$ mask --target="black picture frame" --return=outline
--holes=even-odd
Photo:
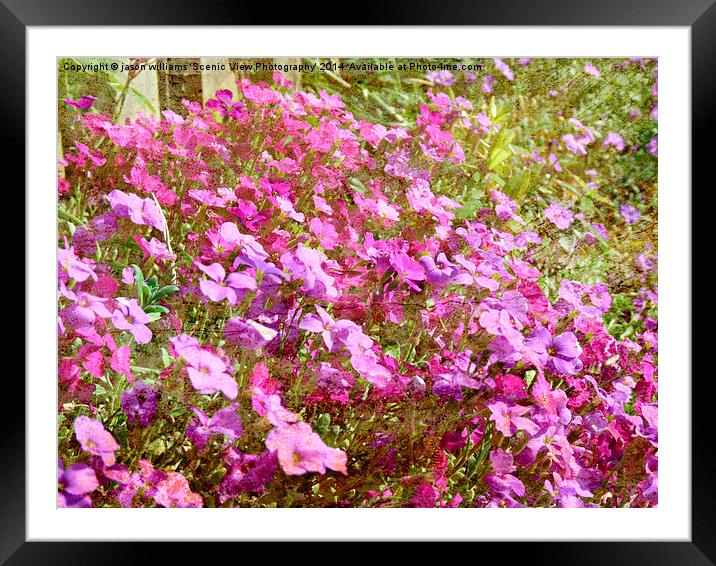
[[[521,0],[491,4],[466,0],[432,4],[424,0],[403,5],[397,2],[381,2],[379,7],[361,4],[350,17],[351,25],[466,25],[689,26],[691,33],[692,123],[692,185],[708,191],[713,185],[711,170],[716,86],[713,70],[716,52],[716,0],[602,0],[598,2],[567,0]],[[1,67],[0,102],[7,146],[3,154],[6,164],[25,162],[26,27],[30,26],[107,25],[235,25],[280,24],[309,25],[347,21],[335,14],[335,4],[312,1],[310,10],[286,11],[270,9],[270,22],[264,15],[267,6],[215,0],[209,4],[179,0],[104,2],[90,0],[0,0],[0,41]],[[501,563],[549,562],[553,564],[703,565],[716,563],[715,468],[712,448],[713,374],[684,368],[683,383],[692,382],[692,509],[690,542],[586,542],[482,543],[497,552]],[[0,564],[15,566],[33,564],[52,565],[161,563],[168,564],[185,563],[190,556],[186,544],[146,543],[26,542],[25,529],[25,407],[15,402],[25,398],[25,384],[18,378],[6,376],[2,396],[16,403],[6,402],[0,417],[3,425],[0,441]],[[299,551],[284,544],[270,543],[271,560],[310,558],[314,556],[343,556],[342,562],[363,564],[376,558],[406,561],[405,549],[380,543],[352,542],[338,550],[308,549],[316,543],[306,543]],[[236,560],[248,559],[259,543],[218,543],[206,548],[207,543],[193,543],[205,557],[234,554]],[[689,187],[682,187],[685,196],[694,194]],[[584,536],[599,537],[599,533],[587,532]],[[481,560],[481,550],[472,559]]]

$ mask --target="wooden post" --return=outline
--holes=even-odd
[[[187,113],[181,101],[185,99],[196,102],[203,102],[202,83],[202,73],[193,70],[192,63],[201,63],[199,58],[172,58],[170,59],[159,59],[160,67],[158,71],[159,102],[161,110],[170,109],[180,115]],[[187,70],[183,70],[183,65],[187,65]]]

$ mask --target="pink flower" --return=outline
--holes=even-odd
[[[238,394],[238,385],[234,378],[227,373],[227,368],[224,362],[217,355],[202,349],[188,353],[184,356],[189,365],[186,369],[193,387],[203,394],[211,394],[221,391],[228,399],[235,399]]]
[[[594,76],[598,78],[601,77],[601,72],[595,67],[591,61],[586,64],[585,65],[583,70],[587,74]]]
[[[618,133],[614,132],[609,132],[605,138],[602,145],[605,147],[613,146],[619,151],[623,151],[625,147],[624,141]]]
[[[136,299],[129,299],[121,297],[117,299],[118,307],[112,314],[112,322],[117,329],[122,330],[128,330],[134,337],[138,344],[145,344],[150,342],[152,338],[152,331],[145,325],[151,321],[149,317],[139,305]]]
[[[166,472],[166,478],[157,483],[154,498],[156,503],[163,507],[170,508],[195,508],[204,506],[202,498],[199,494],[191,492],[188,482],[182,474],[177,472]]]
[[[115,452],[121,448],[112,436],[104,427],[100,421],[84,416],[79,416],[74,422],[74,429],[76,437],[82,448],[84,450],[101,458],[105,466],[112,466],[115,462]]]
[[[572,212],[556,204],[551,204],[544,212],[545,217],[558,228],[562,230],[569,228],[573,221],[574,217]]]
[[[492,413],[488,420],[495,422],[495,428],[507,437],[513,436],[518,430],[524,430],[530,435],[538,433],[539,427],[529,419],[522,416],[530,411],[530,408],[518,405],[509,406],[503,402],[498,401],[487,405]]]
[[[279,462],[286,475],[301,475],[308,472],[317,472],[325,475],[327,468],[337,471],[347,475],[347,454],[339,449],[328,447],[319,436],[314,432],[309,424],[301,422],[277,426],[270,432],[265,442],[267,449],[277,452]]]

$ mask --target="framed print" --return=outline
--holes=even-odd
[[[370,558],[375,541],[494,542],[518,562],[536,554],[564,563],[714,563],[712,463],[705,437],[709,382],[691,370],[691,171],[705,170],[714,89],[710,77],[716,11],[708,1],[677,7],[606,6],[588,14],[558,1],[536,10],[517,3],[483,14],[475,7],[455,6],[428,17],[386,6],[377,26],[260,26],[243,16],[229,26],[197,16],[194,6],[113,11],[100,6],[4,3],[2,43],[6,55],[8,127],[19,164],[25,155],[27,230],[26,308],[28,323],[24,412],[10,418],[3,451],[4,529],[1,558],[8,564],[132,561],[139,543],[146,559],[187,560],[182,546],[146,542],[349,542],[355,556]],[[12,381],[9,398],[20,398],[20,385]]]

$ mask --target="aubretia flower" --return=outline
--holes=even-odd
[[[555,204],[551,204],[544,212],[545,217],[558,228],[562,230],[566,229],[572,224],[574,217],[572,212],[562,206]]]
[[[523,415],[529,412],[531,408],[518,405],[508,405],[500,400],[487,405],[491,412],[489,419],[495,423],[495,428],[507,437],[513,436],[518,430],[524,430],[529,434],[535,434],[540,429],[537,425]]]
[[[185,359],[189,364],[186,369],[193,387],[203,394],[211,394],[221,391],[228,399],[235,399],[238,394],[238,386],[236,381],[231,375],[227,373],[227,367],[220,357],[206,350],[201,349],[193,352]]]
[[[115,462],[115,452],[121,448],[111,434],[107,431],[99,420],[94,419],[84,416],[78,416],[74,422],[74,429],[76,437],[82,448],[84,450],[101,458],[105,466],[112,466]]]
[[[129,423],[137,422],[141,428],[146,428],[156,415],[157,411],[157,390],[151,386],[140,381],[136,383],[134,387],[123,391],[120,397],[120,403],[122,410],[125,414]]]
[[[238,407],[238,403],[234,403],[229,406],[214,413],[213,417],[208,417],[204,412],[195,407],[191,407],[196,416],[189,425],[186,431],[186,435],[199,450],[203,452],[211,436],[215,434],[224,435],[229,442],[232,442],[241,436],[243,430],[240,418],[237,413]]]
[[[263,325],[253,320],[238,317],[234,317],[227,320],[224,329],[224,334],[226,338],[230,343],[249,349],[257,350],[262,348],[270,342],[278,335],[278,331],[272,328]]]
[[[442,86],[450,86],[454,84],[455,80],[451,72],[447,70],[442,70],[440,71],[436,71],[430,72],[426,74],[426,78],[434,83],[434,84]]]
[[[582,363],[579,359],[582,349],[577,340],[576,336],[571,332],[566,332],[554,338],[547,329],[541,327],[534,330],[529,338],[525,340],[525,346],[535,352],[543,366],[548,367],[560,375],[572,375],[578,372],[582,367]]]
[[[58,267],[71,278],[79,282],[83,282],[90,278],[97,280],[97,275],[93,267],[89,264],[81,259],[77,256],[73,247],[67,248],[58,248],[57,252],[58,256]]]
[[[127,194],[118,190],[114,190],[106,196],[114,213],[119,217],[129,218],[134,223],[140,225],[149,225],[163,232],[165,228],[165,224],[163,216],[159,207],[152,198],[146,198],[142,199],[136,195],[131,193]]]
[[[653,155],[657,156],[658,154],[658,136],[654,136],[647,144],[646,146],[646,150]]]
[[[68,97],[65,99],[65,103],[76,108],[81,111],[85,111],[89,110],[97,99],[95,96],[89,95],[82,95],[76,100],[72,99]]]
[[[618,133],[614,132],[609,132],[605,138],[602,145],[605,147],[613,146],[619,151],[623,151],[625,147],[624,141]]]
[[[335,297],[339,294],[334,286],[335,278],[329,275],[324,271],[323,266],[327,259],[325,255],[321,251],[303,246],[300,246],[291,252],[285,252],[281,257],[281,262],[285,268],[289,270],[296,279],[303,279],[303,283],[302,288],[306,291],[315,296],[325,295],[329,297]]]
[[[412,282],[417,281],[422,281],[426,279],[425,267],[403,252],[392,252],[389,260],[390,264],[396,271],[400,280],[405,282],[410,287],[415,290],[419,290],[419,287]]]
[[[83,463],[78,463],[70,465],[67,469],[64,468],[62,460],[58,458],[58,484],[57,507],[61,508],[78,507],[91,507],[91,499],[87,494],[95,490],[99,485],[95,471],[90,467]]]
[[[632,205],[625,204],[620,206],[620,214],[629,225],[638,221],[640,217],[640,211]]]
[[[194,264],[203,272],[211,278],[209,280],[203,279],[198,283],[201,290],[211,301],[218,302],[225,300],[232,306],[236,305],[238,301],[239,293],[246,290],[257,290],[256,279],[246,272],[238,272],[227,275],[222,265],[217,262],[207,266],[197,262]]]
[[[165,244],[153,236],[150,241],[143,237],[136,240],[140,248],[149,256],[158,261],[174,261],[176,257],[172,252],[170,252],[166,244]]]
[[[583,70],[587,74],[594,76],[598,78],[601,77],[601,73],[594,65],[591,61],[586,64],[585,65]]]
[[[493,59],[496,68],[510,81],[514,81],[514,73],[510,68],[503,60],[499,58]]]
[[[156,503],[163,507],[170,508],[195,508],[203,506],[203,501],[200,494],[191,492],[189,484],[185,477],[181,473],[175,472],[167,472],[166,478],[160,481],[156,486],[154,497]]]
[[[276,453],[267,449],[261,455],[246,454],[230,447],[224,459],[227,465],[227,472],[220,483],[220,500],[224,502],[243,493],[264,493],[266,484],[271,481],[276,471],[278,460]]]
[[[139,305],[136,299],[129,299],[121,297],[116,300],[118,304],[112,315],[112,322],[117,329],[122,330],[128,330],[134,337],[138,344],[145,344],[150,342],[152,338],[152,332],[146,325],[151,320]]]
[[[340,472],[347,475],[346,461],[347,457],[346,453],[339,449],[328,447],[318,435],[314,432],[309,424],[302,422],[297,422],[276,427],[270,432],[266,440],[266,448],[277,452],[279,462],[286,475],[301,475],[308,472],[317,472],[325,475],[327,468]]]

